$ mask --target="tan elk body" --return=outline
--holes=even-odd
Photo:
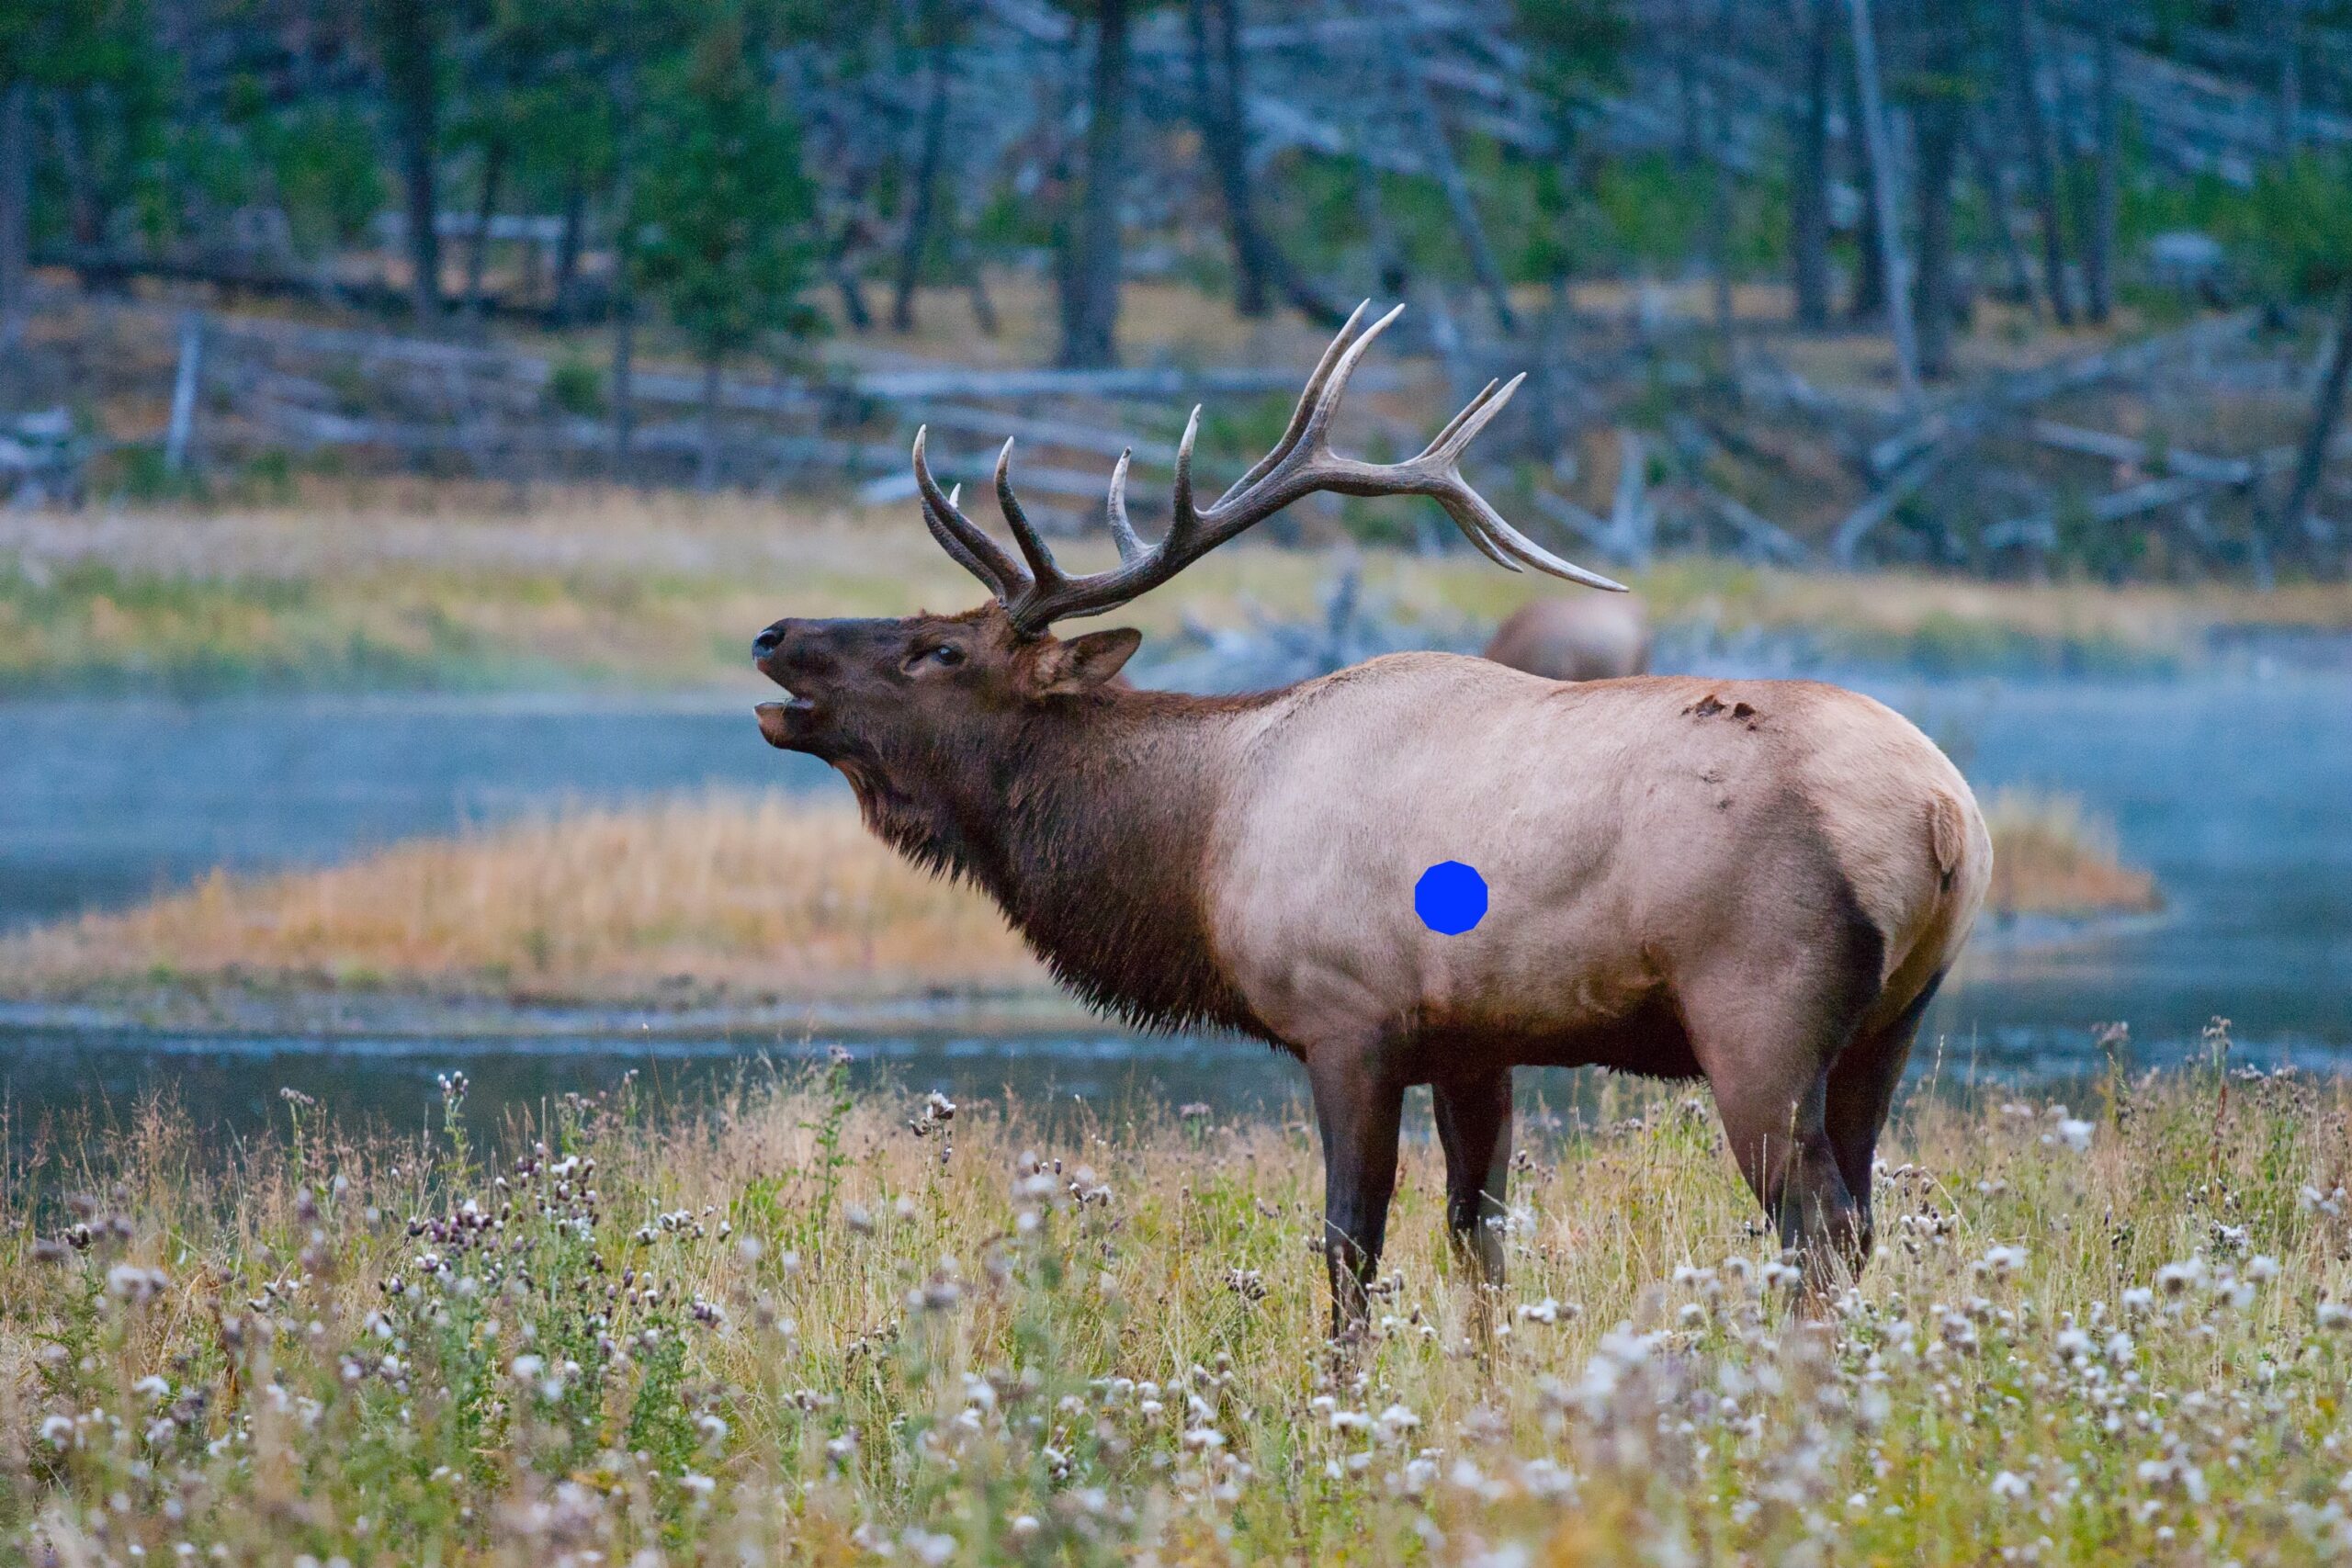
[[[1520,671],[1560,681],[1590,681],[1646,673],[1649,667],[1653,634],[1640,603],[1631,593],[1575,598],[1546,597],[1530,602],[1507,616],[1485,649],[1483,657]]]
[[[892,620],[777,621],[754,644],[759,665],[788,693],[759,712],[769,741],[826,759],[850,781],[873,828],[907,854],[988,890],[1061,979],[1095,1004],[1152,1027],[1217,1025],[1253,1033],[1298,1056],[1309,1078],[1327,1161],[1326,1223],[1336,1328],[1360,1325],[1392,1195],[1404,1089],[1429,1083],[1448,1171],[1450,1226],[1497,1281],[1510,1153],[1511,1068],[1558,1063],[1708,1079],[1742,1173],[1810,1267],[1868,1256],[1871,1155],[1923,1010],[1967,934],[1990,875],[1990,845],[1967,784],[1916,728],[1870,698],[1815,682],[1642,678],[1570,685],[1451,654],[1396,654],[1269,694],[1216,698],[1136,690],[1114,678],[1140,638],[1124,628],[1058,640],[1046,625],[1121,604],[1304,493],[1430,494],[1490,558],[1614,589],[1517,535],[1459,476],[1459,454],[1510,390],[1489,387],[1419,458],[1383,468],[1331,455],[1327,428],[1341,386],[1373,336],[1351,320],[1318,367],[1283,443],[1211,507],[1191,498],[1191,429],[1180,449],[1175,523],[1156,547],[1134,537],[1114,473],[1109,514],[1123,564],[1086,579],[1065,576],[1021,513],[1001,457],[997,489],[1023,559],[996,547],[915,459],[929,527],[997,596],[979,611]],[[1485,918],[1458,936],[1430,930],[1414,908],[1416,881],[1444,860],[1476,866],[1490,891]]]

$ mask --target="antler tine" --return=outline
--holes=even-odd
[[[1401,302],[1385,314],[1354,340],[1330,368],[1323,384],[1317,391],[1314,408],[1304,436],[1310,455],[1328,450],[1328,431],[1345,392],[1348,382],[1375,339],[1402,314],[1405,308]]]
[[[1367,495],[1428,491],[1390,476],[1402,476],[1408,466],[1374,467],[1338,457],[1329,448],[1329,428],[1350,379],[1373,341],[1404,311],[1400,303],[1363,331],[1350,335],[1363,307],[1328,349],[1301,400],[1283,441],[1213,505],[1206,515],[1190,518],[1181,507],[1176,519],[1186,527],[1181,536],[1172,528],[1170,540],[1183,539],[1188,558],[1231,538],[1295,500],[1321,488]]]
[[[1459,487],[1460,505],[1448,494],[1436,497],[1476,544],[1483,538],[1523,564],[1554,576],[1608,592],[1626,592],[1626,585],[1552,554],[1515,529],[1465,483]]]
[[[1125,504],[1125,489],[1132,454],[1132,447],[1123,451],[1114,467],[1106,496],[1106,523],[1114,541],[1123,566],[1134,564],[1147,554],[1147,548],[1133,528]],[[1197,422],[1198,411],[1196,407],[1193,419]]]
[[[1461,429],[1465,421],[1484,406],[1502,383],[1498,379],[1490,379],[1484,388],[1450,420],[1412,461],[1419,462],[1430,457]],[[1514,378],[1510,388],[1502,392],[1500,400],[1509,399],[1524,375]]]
[[[1510,570],[1530,568],[1595,588],[1623,592],[1623,585],[1552,554],[1512,526],[1469,483],[1458,468],[1465,449],[1510,401],[1526,377],[1487,384],[1412,459],[1376,465],[1334,454],[1328,433],[1349,381],[1375,338],[1402,313],[1400,305],[1365,327],[1366,301],[1327,346],[1277,444],[1205,512],[1195,504],[1193,467],[1202,410],[1193,408],[1175,456],[1172,524],[1157,544],[1147,546],[1135,533],[1124,496],[1132,452],[1122,453],[1109,482],[1105,516],[1122,563],[1110,570],[1073,578],[1060,570],[1012,491],[1009,441],[996,467],[999,498],[1030,570],[1024,570],[953,510],[952,499],[941,505],[917,447],[918,474],[936,514],[933,531],[961,542],[985,570],[993,557],[1018,589],[1003,598],[1015,627],[1034,636],[1057,620],[1114,608],[1169,579],[1200,556],[1304,496],[1319,491],[1355,496],[1424,495],[1438,502],[1483,556]]]
[[[945,553],[969,572],[988,585],[1001,598],[1002,593],[979,558],[969,550],[943,520],[939,512],[925,500],[922,505],[922,514],[926,527]]]
[[[1161,541],[1160,549],[1183,548],[1196,534],[1200,521],[1194,502],[1192,466],[1202,411],[1201,405],[1195,404],[1179,444],[1174,469],[1170,526]],[[1227,498],[1235,491],[1228,490]]]
[[[1238,494],[1250,488],[1290,455],[1308,425],[1333,367],[1356,337],[1358,324],[1372,303],[1366,299],[1354,310],[1324,351],[1300,395],[1284,433],[1273,446],[1222,494],[1210,510],[1216,510]]]
[[[1526,378],[1523,372],[1505,383],[1491,382],[1459,412],[1419,455],[1401,468],[1436,470],[1436,487],[1430,491],[1474,544],[1513,571],[1523,565],[1589,586],[1613,592],[1625,592],[1624,585],[1554,555],[1517,530],[1483,498],[1459,471],[1458,462],[1472,440],[1498,414]]]
[[[1001,447],[995,469],[995,485],[1000,507],[1030,569],[1031,578],[1028,592],[1034,594],[1041,585],[1048,588],[1067,581],[1043,539],[1031,524],[1013,490],[1010,479],[1010,466],[1014,442],[1010,437]]]
[[[960,486],[954,496],[942,491],[929,467],[926,454],[927,426],[920,427],[912,444],[912,465],[924,508],[926,524],[950,555],[988,586],[1000,601],[1008,604],[1035,585],[1033,577],[959,510]]]

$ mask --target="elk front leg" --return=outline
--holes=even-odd
[[[1362,1335],[1369,1321],[1368,1288],[1377,1270],[1396,1177],[1404,1086],[1358,1053],[1332,1052],[1308,1058],[1310,1080],[1326,1166],[1324,1246],[1332,1294],[1333,1337],[1351,1340]]]
[[[1458,1258],[1476,1260],[1484,1284],[1499,1288],[1505,1280],[1505,1258],[1501,1225],[1507,1214],[1507,1190],[1511,1152],[1512,1086],[1509,1068],[1489,1075],[1432,1085],[1432,1110],[1447,1168],[1449,1235]]]

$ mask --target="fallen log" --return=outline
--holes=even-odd
[[[2201,321],[2181,329],[2003,378],[1989,387],[1942,406],[1871,446],[1866,457],[1870,471],[1876,476],[1893,473],[1927,448],[1951,442],[1973,440],[2000,418],[2114,378],[2143,374],[2166,356],[2178,352],[2207,350],[2248,334],[2256,323],[2257,312],[2246,310]]]
[[[2145,441],[2045,420],[2035,420],[2026,427],[2026,434],[2039,445],[2142,466],[2221,486],[2243,485],[2258,477],[2257,462],[2240,458],[2220,458],[2175,447],[2154,448]]]
[[[1878,491],[1872,493],[1843,519],[1831,537],[1832,558],[1843,569],[1855,565],[1861,541],[1900,505],[1973,443],[1973,435],[1949,440],[1917,453]]]
[[[915,403],[896,411],[902,422],[993,439],[1022,438],[1050,447],[1092,452],[1114,458],[1128,452],[1142,465],[1173,468],[1177,448],[1163,441],[1128,436],[1119,433],[1065,421],[1020,415],[992,409],[978,409],[945,403]]]
[[[2086,519],[2095,524],[2108,524],[2192,498],[2212,487],[2209,480],[2178,477],[2145,481],[2115,491],[2090,504]],[[1988,525],[1980,536],[1987,548],[2003,548],[2029,543],[2053,549],[2058,542],[2055,511],[2047,511]]]
[[[1757,557],[1788,565],[1802,565],[1810,559],[1811,552],[1802,541],[1731,495],[1710,485],[1693,481],[1690,487],[1695,494],[1743,537]]]

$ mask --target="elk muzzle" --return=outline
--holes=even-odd
[[[820,716],[816,697],[793,686],[796,674],[805,682],[815,671],[808,659],[808,624],[786,619],[775,622],[757,636],[752,644],[755,667],[786,691],[785,700],[759,703],[754,710],[763,737],[775,748],[788,750],[805,750],[814,738]]]

